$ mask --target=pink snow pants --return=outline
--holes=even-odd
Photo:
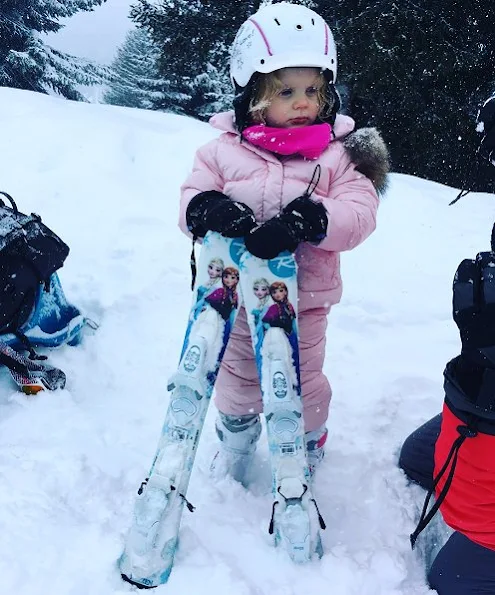
[[[263,412],[263,406],[261,393],[245,309],[242,308],[235,323],[221,367],[216,385],[216,406],[223,413],[229,415],[245,415]],[[327,379],[322,370],[325,353],[327,318],[327,310],[317,309],[299,313],[298,318],[301,378],[305,432],[316,430],[326,422],[331,398],[331,388]]]

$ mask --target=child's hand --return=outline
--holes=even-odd
[[[282,213],[249,232],[245,237],[246,248],[252,254],[260,258],[267,259],[273,258],[284,251],[293,252],[301,242],[311,242],[317,244],[325,237],[328,224],[328,218],[324,206],[305,196],[301,196],[290,203],[283,209]]]
[[[247,205],[232,200],[221,192],[215,191],[208,191],[197,194],[189,203],[186,213],[187,228],[197,237],[204,237],[208,231],[215,231],[228,238],[242,237],[252,229],[256,224],[254,213]]]

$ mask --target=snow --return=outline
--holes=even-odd
[[[3,595],[123,595],[134,590],[120,579],[116,564],[130,520],[135,494],[151,463],[167,404],[166,384],[177,363],[190,297],[189,242],[177,228],[179,186],[191,167],[195,149],[219,133],[206,125],[184,117],[109,106],[82,104],[2,87],[0,97],[2,191],[10,192],[23,212],[36,211],[72,248],[60,275],[68,298],[102,326],[76,348],[64,347],[50,354],[51,363],[64,369],[68,378],[66,390],[27,397],[16,391],[5,370],[0,370],[0,584]],[[451,283],[458,261],[488,247],[495,206],[492,195],[474,193],[449,208],[457,190],[406,175],[393,175],[388,193],[382,200],[377,231],[365,244],[343,256],[344,299],[330,314],[326,368],[334,389],[327,454],[315,479],[315,495],[328,527],[323,536],[326,556],[306,566],[295,566],[269,544],[267,529],[272,505],[266,443],[263,436],[252,484],[248,490],[230,480],[212,481],[207,470],[217,447],[211,406],[187,498],[198,508],[184,514],[179,553],[169,583],[155,593],[202,593],[206,595],[298,595],[302,593],[331,593],[335,595],[422,595],[428,593],[420,558],[410,551],[409,541],[422,499],[421,489],[410,487],[396,465],[399,448],[407,434],[440,410],[442,399],[442,373],[445,362],[459,351],[459,339],[451,317]]]

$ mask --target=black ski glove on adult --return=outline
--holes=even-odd
[[[188,228],[194,236],[203,238],[208,231],[215,231],[228,238],[241,237],[247,233],[255,226],[256,222],[253,211],[247,205],[232,200],[221,192],[215,191],[207,191],[197,194],[190,202],[186,211],[186,220]]]
[[[328,217],[324,206],[320,203],[315,201],[304,195],[297,198],[287,205],[279,215],[269,220],[258,227],[251,230],[245,237],[245,244],[248,251],[259,258],[266,259],[274,258],[283,251],[293,252],[301,242],[309,242],[317,244],[325,237],[328,223]]]
[[[477,120],[479,132],[483,135],[479,151],[481,156],[495,164],[495,95],[486,101],[479,111]]]
[[[453,286],[453,317],[459,329],[462,345],[461,355],[448,363],[444,373],[446,380],[445,386],[447,399],[456,407],[483,416],[489,415],[495,420],[495,252],[480,252],[474,260],[467,259],[461,262],[455,274]]]
[[[475,352],[495,349],[495,252],[480,252],[474,260],[467,259],[461,262],[455,274],[453,286],[453,317],[459,329],[462,343],[462,352],[469,356]]]

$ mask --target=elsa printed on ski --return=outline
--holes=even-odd
[[[220,258],[214,258],[209,262],[207,271],[209,279],[202,285],[198,286],[196,299],[198,303],[199,302],[216,287],[221,285],[222,275],[224,268],[224,261]]]
[[[263,278],[259,278],[254,281],[253,286],[253,291],[254,295],[258,298],[259,302],[256,308],[251,311],[254,319],[254,323],[257,329],[261,322],[263,316],[269,306],[270,294],[270,285],[267,279]]]
[[[200,313],[204,310],[205,302],[205,297],[214,290],[222,285],[222,274],[225,266],[223,261],[221,258],[215,257],[209,263],[207,269],[208,279],[204,284],[197,287],[196,300],[196,307],[191,311],[190,318],[191,321],[196,320]]]
[[[253,317],[254,326],[256,331],[256,336],[255,351],[258,355],[260,347],[262,343],[265,329],[264,328],[262,319],[271,304],[270,291],[270,285],[267,279],[263,278],[259,278],[254,281],[253,286],[253,293],[259,300],[256,308],[252,309],[251,313]]]

